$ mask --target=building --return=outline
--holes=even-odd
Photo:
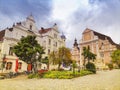
[[[77,39],[75,39],[74,42],[72,52],[71,50],[72,56],[73,61],[74,59],[79,65],[80,63],[80,51],[77,41]]]
[[[88,47],[88,46],[90,47],[90,51],[95,54],[96,54],[96,58],[95,63],[97,67],[98,68],[102,68],[107,64],[111,62],[111,55],[114,50],[119,49],[120,49],[120,45],[117,44],[113,42],[111,38],[108,36],[95,31],[90,29],[86,28],[82,34],[82,39],[81,39],[79,44],[80,54],[79,53],[80,57],[80,65],[83,66],[83,57],[82,53],[83,51],[83,47]]]
[[[54,51],[58,50],[59,47],[65,46],[65,42],[66,38],[64,34],[63,33],[60,37],[59,33],[58,28],[56,24],[53,24],[55,25],[51,28],[48,28],[46,29],[42,27],[40,31],[39,29],[39,33],[41,36],[42,41],[41,45],[45,48],[45,51],[44,58],[46,55],[47,57],[49,53],[50,54],[53,50]]]
[[[15,56],[15,55],[12,51],[13,46],[17,44],[17,42],[19,42],[22,37],[25,37],[29,35],[35,35],[36,37],[36,39],[40,45],[44,47],[45,51],[45,53],[43,57],[49,56],[48,55],[49,53],[56,50],[60,47],[65,46],[65,39],[66,39],[64,35],[62,34],[60,37],[60,31],[59,33],[58,28],[56,24],[53,27],[45,29],[43,28],[42,27],[40,31],[36,26],[36,23],[32,15],[31,15],[27,17],[25,21],[21,22],[18,22],[14,24],[13,25],[11,28],[7,28],[3,30],[0,31],[0,61],[1,65],[5,60],[6,64],[5,62],[5,67],[4,71],[15,71],[13,72],[18,71],[26,71],[27,67],[26,63],[20,60],[19,59],[19,58]],[[16,70],[16,67],[20,67],[18,69],[20,70]],[[18,64],[18,66],[15,65]]]

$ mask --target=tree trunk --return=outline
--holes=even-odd
[[[33,68],[32,69],[33,73],[37,73],[37,63],[35,61],[33,64]]]
[[[83,65],[85,69],[85,64],[86,62],[84,58],[84,62]]]
[[[59,63],[58,66],[58,70],[60,70],[61,63]]]

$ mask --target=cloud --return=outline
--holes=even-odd
[[[9,22],[6,23],[6,27],[11,25],[15,22],[21,21],[25,19],[25,17],[26,17],[32,13],[34,16],[37,23],[37,26],[40,27],[40,25],[45,24],[43,23],[47,22],[47,20],[51,12],[51,7],[52,9],[51,3],[53,3],[47,0],[0,0],[0,19],[1,19],[0,21],[1,29],[5,28],[4,22],[3,24],[4,19]]]
[[[81,39],[83,30],[86,28],[89,28],[94,30],[112,37],[113,40],[118,43],[120,42],[119,37],[119,33],[120,33],[119,29],[120,29],[119,23],[120,17],[120,9],[119,11],[120,5],[120,0],[73,0],[65,0],[62,2],[61,0],[54,0],[53,17],[58,20],[62,22],[60,25],[62,28],[61,30],[66,34],[67,38],[67,46],[71,48],[74,42],[74,38],[77,38],[78,40],[78,42],[80,42],[79,40]],[[59,2],[61,1],[61,3]]]
[[[71,48],[74,42],[74,39],[77,38],[79,43],[82,36],[82,32],[83,32],[85,28],[89,28],[99,32],[108,35],[109,37],[110,35],[113,40],[114,41],[118,43],[120,42],[119,37],[120,39],[119,35],[120,31],[119,32],[120,27],[119,23],[120,17],[120,9],[119,11],[120,5],[120,0],[0,0],[0,28],[5,28],[8,26],[10,26],[15,22],[24,20],[26,16],[27,16],[32,12],[35,18],[38,28],[42,27],[41,26],[45,27],[49,27],[53,25],[53,23],[57,23],[59,28],[60,32],[64,32],[67,38],[67,46]]]

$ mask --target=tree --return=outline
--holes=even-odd
[[[74,60],[72,63],[73,73],[74,76],[75,74],[75,69],[77,66],[76,62]]]
[[[15,56],[20,57],[18,58],[24,61],[28,64],[28,63],[32,64],[33,68],[32,68],[34,73],[35,72],[37,71],[37,62],[40,62],[42,57],[42,54],[44,54],[44,50],[43,47],[40,46],[40,43],[39,45],[36,39],[35,41],[36,37],[37,36],[29,36],[21,38],[20,42],[16,43],[18,44],[13,47],[13,52],[17,55]]]
[[[96,68],[94,64],[95,63],[88,62],[86,65],[86,69],[94,73],[96,73]]]
[[[89,63],[91,59],[92,60],[94,61],[96,59],[96,55],[94,53],[90,52],[90,50],[89,45],[86,49],[86,47],[83,47],[83,51],[82,55],[84,56],[84,63],[83,64],[85,68],[86,59],[87,59]]]
[[[71,57],[70,49],[65,47],[62,47],[57,50],[59,51],[53,52],[49,55],[50,62],[54,65],[58,64],[58,70],[59,70],[62,63],[65,65],[68,65],[72,62]]]
[[[113,63],[117,64],[120,69],[120,50],[115,50],[112,54],[111,56],[112,60]]]
[[[60,49],[59,47],[58,54],[58,62],[59,60],[58,65],[58,71],[62,63],[65,65],[69,65],[71,62],[72,61],[71,56],[72,56],[69,48],[61,47]]]
[[[49,63],[54,65],[58,64],[58,60],[56,59],[58,59],[57,55],[58,57],[57,52],[56,50],[56,52],[54,51],[50,53],[49,56]]]

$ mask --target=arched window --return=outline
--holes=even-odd
[[[50,49],[48,49],[48,54],[50,54]]]
[[[13,47],[10,47],[9,50],[9,55],[13,55]]]
[[[32,25],[30,25],[30,30],[32,30]]]
[[[19,62],[18,65],[18,69],[21,69],[22,65],[22,62]]]
[[[12,67],[12,62],[7,62],[6,66],[6,70],[10,70]]]

